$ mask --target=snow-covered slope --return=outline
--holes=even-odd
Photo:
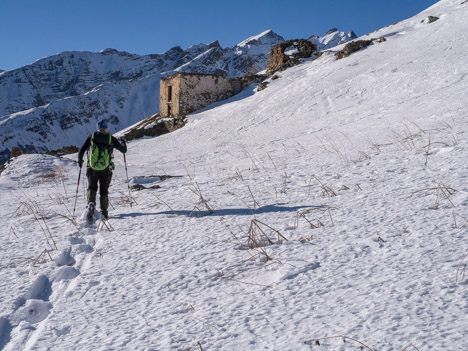
[[[65,52],[41,59],[30,65],[0,74],[0,163],[6,162],[12,147],[18,146],[24,151],[44,152],[71,145],[80,145],[84,136],[94,129],[95,122],[100,118],[109,119],[112,132],[125,128],[158,111],[159,80],[161,74],[167,75],[177,71],[220,74],[233,77],[256,73],[265,69],[270,47],[285,40],[282,37],[269,30],[250,38],[230,48],[222,48],[217,41],[209,44],[194,45],[185,50],[177,46],[160,55],[150,55],[142,56],[107,48],[99,53],[85,52]]]
[[[115,232],[78,228],[70,221],[79,170],[75,162],[42,155],[24,155],[11,162],[0,178],[2,232],[0,246],[0,349],[11,350],[324,350],[446,350],[468,350],[468,289],[466,239],[468,228],[468,121],[465,94],[468,87],[467,41],[465,33],[468,3],[444,0],[416,16],[371,34],[375,37],[387,38],[337,62],[331,52],[280,73],[262,92],[244,91],[242,96],[190,116],[188,126],[158,138],[132,141],[126,159],[131,184],[162,187],[131,192],[137,203],[130,207],[123,158],[117,151],[111,196],[111,222]],[[83,178],[78,189],[77,213],[82,214],[85,204]],[[248,249],[249,237],[266,244],[260,228],[273,245]],[[428,24],[428,15],[440,18]],[[156,175],[182,176],[169,178]]]

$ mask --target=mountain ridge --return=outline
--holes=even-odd
[[[19,147],[26,152],[43,152],[71,145],[79,145],[84,136],[94,129],[95,120],[103,117],[109,121],[112,132],[125,128],[158,111],[159,77],[179,72],[219,74],[231,77],[238,77],[264,70],[271,46],[281,43],[285,39],[269,29],[257,35],[250,37],[231,47],[222,48],[218,41],[193,45],[184,50],[179,46],[175,46],[161,54],[139,55],[110,48],[104,49],[98,52],[82,51],[67,51],[37,60],[33,63],[17,69],[0,73],[0,164],[7,160],[12,147]],[[336,31],[342,38],[346,39],[345,33]]]

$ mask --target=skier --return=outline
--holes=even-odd
[[[88,188],[87,192],[88,214],[88,222],[93,219],[99,181],[100,197],[100,207],[102,216],[108,220],[108,205],[109,207],[108,190],[111,182],[114,165],[112,161],[114,147],[123,153],[127,153],[127,147],[124,140],[120,141],[109,133],[106,120],[99,120],[96,125],[97,131],[92,133],[86,140],[79,151],[78,158],[79,167],[81,168],[83,164],[83,156],[85,151],[89,149],[89,157],[87,163],[87,168]]]

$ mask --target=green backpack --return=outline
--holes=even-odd
[[[110,164],[110,156],[109,151],[112,139],[110,132],[109,135],[109,143],[107,147],[100,147],[94,143],[94,137],[95,133],[93,133],[91,137],[91,141],[89,157],[89,165],[93,170],[100,171],[104,170],[108,168]]]

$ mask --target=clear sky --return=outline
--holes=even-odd
[[[107,47],[138,54],[160,54],[177,45],[186,48],[194,44],[207,43],[218,40],[223,47],[232,46],[249,37],[270,29],[287,39],[306,38],[313,34],[323,35],[328,29],[335,27],[346,32],[353,29],[358,36],[414,15],[437,2],[437,0],[163,0],[0,0],[0,69],[7,70],[17,68],[33,62],[40,58],[64,51],[99,51]]]

